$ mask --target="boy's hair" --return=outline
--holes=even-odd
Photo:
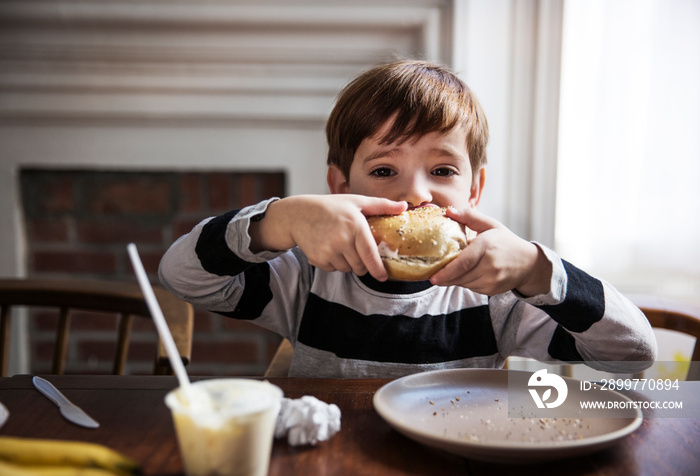
[[[356,150],[364,139],[373,136],[384,123],[393,118],[393,126],[379,142],[385,144],[417,138],[432,132],[446,133],[461,125],[465,126],[467,133],[467,142],[466,146],[475,180],[479,169],[486,164],[486,147],[488,140],[488,124],[484,113],[476,98],[466,84],[445,67],[430,62],[409,60],[390,63],[373,68],[363,73],[347,85],[341,92],[326,124],[326,134],[329,146],[327,164],[339,167],[347,179]]]

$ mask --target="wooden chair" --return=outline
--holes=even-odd
[[[687,334],[696,338],[696,342],[692,353],[690,367],[687,374],[686,380],[700,380],[700,306],[696,306],[669,299],[647,296],[636,295],[628,297],[640,308],[654,328],[662,328]],[[288,340],[284,339],[278,348],[265,374],[266,377],[279,377],[288,375],[289,370],[294,350]],[[565,366],[570,368],[564,370],[564,374],[572,375],[570,366]]]
[[[123,375],[128,351],[133,316],[141,316],[150,319],[150,313],[138,283],[126,282],[71,280],[21,279],[0,279],[0,374],[6,377],[9,357],[10,324],[11,310],[13,306],[47,307],[59,309],[59,319],[54,350],[52,374],[64,374],[69,334],[71,310],[95,311],[107,314],[119,314],[119,329],[117,339],[117,349],[113,365],[112,374]],[[189,363],[191,356],[194,311],[191,305],[177,298],[162,287],[154,286],[154,291],[168,324],[181,357],[185,365]],[[154,374],[168,374],[172,372],[164,346],[159,342],[155,357]]]
[[[271,361],[264,375],[264,376],[269,378],[276,377],[284,377],[288,376],[294,351],[291,342],[287,339],[283,339]]]
[[[640,295],[629,295],[630,300],[641,309],[651,324],[653,328],[666,329],[686,334],[696,338],[693,350],[691,354],[691,360],[686,380],[700,380],[700,306],[665,298]]]

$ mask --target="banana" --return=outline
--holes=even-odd
[[[142,474],[139,465],[133,460],[119,453],[99,444],[85,442],[11,437],[0,437],[0,461],[21,467],[50,467],[55,470],[59,467],[67,467],[75,471],[80,468],[87,469],[100,469],[109,471],[114,474],[125,475]],[[0,474],[6,474],[3,470]]]
[[[118,474],[113,472],[101,469],[70,466],[34,466],[18,465],[0,461],[0,474],[4,476],[114,476]]]

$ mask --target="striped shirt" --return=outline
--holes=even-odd
[[[513,291],[489,297],[458,286],[442,287],[425,282],[378,282],[368,275],[361,277],[351,273],[326,272],[311,266],[303,253],[297,248],[284,252],[251,253],[248,230],[251,220],[260,220],[271,199],[253,206],[205,220],[173,244],[164,256],[159,270],[161,283],[177,296],[199,307],[233,318],[251,321],[290,340],[295,350],[289,376],[361,378],[376,377],[392,378],[428,370],[477,367],[500,368],[510,355],[534,358],[544,362],[583,362],[600,370],[633,372],[648,367],[656,355],[656,342],[649,323],[641,312],[609,284],[593,277],[558,257],[553,251],[539,245],[553,266],[551,288],[549,294],[526,298]]]

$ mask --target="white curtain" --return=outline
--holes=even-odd
[[[566,0],[564,15],[556,228],[556,248],[566,259],[611,282],[624,292],[649,292],[700,301],[700,0]]]

